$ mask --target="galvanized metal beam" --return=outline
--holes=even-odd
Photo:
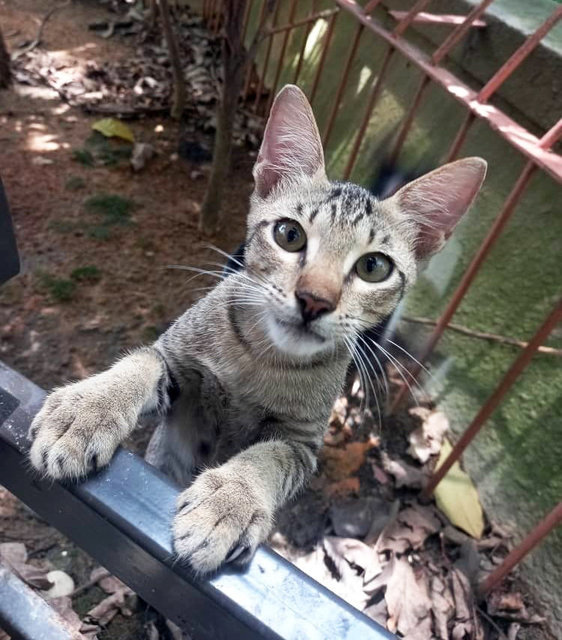
[[[110,466],[85,482],[69,485],[43,481],[30,471],[25,455],[28,445],[27,430],[44,397],[44,392],[22,376],[0,363],[0,413],[0,482],[38,514],[66,535],[153,606],[198,640],[306,639],[311,640],[381,640],[395,637],[380,626],[318,584],[268,548],[261,547],[245,572],[227,569],[208,579],[196,579],[188,569],[175,561],[172,548],[171,525],[178,489],[171,481],[131,452],[119,450]]]

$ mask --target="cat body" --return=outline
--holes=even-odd
[[[364,377],[375,377],[378,346],[367,334],[391,316],[429,255],[439,250],[477,194],[487,167],[478,157],[456,161],[407,185],[383,202],[358,185],[330,182],[325,175],[322,146],[311,108],[298,87],[285,87],[275,100],[254,171],[255,189],[251,198],[243,263],[173,324],[153,345],[135,350],[106,371],[52,392],[33,422],[30,433],[33,442],[29,457],[34,467],[51,479],[78,478],[109,462],[117,446],[133,431],[141,414],[156,412],[162,420],[147,449],[147,459],[186,487],[179,496],[173,531],[175,551],[199,573],[209,573],[226,561],[246,562],[271,530],[276,510],[299,490],[315,470],[317,456],[334,400],[340,394],[351,358],[362,364]]]

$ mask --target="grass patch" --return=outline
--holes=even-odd
[[[39,280],[40,288],[47,292],[50,298],[55,302],[68,302],[72,300],[76,289],[76,284],[71,280],[62,278],[58,278],[46,273],[39,273]]]
[[[72,159],[86,167],[94,167],[95,161],[93,154],[87,149],[83,147],[72,150]]]
[[[83,283],[94,284],[100,281],[102,276],[100,269],[94,265],[85,265],[87,266],[80,267],[73,270],[70,275],[71,280]]]
[[[99,166],[111,167],[116,165],[123,161],[128,161],[131,155],[133,146],[131,143],[118,139],[109,139],[98,132],[94,132],[87,139],[82,147],[73,150],[72,155],[73,159],[83,165],[88,167]]]
[[[78,176],[70,176],[66,181],[65,185],[65,189],[71,191],[76,191],[85,188],[86,182],[82,177]]]
[[[99,215],[103,217],[103,224],[107,226],[122,225],[126,225],[130,223],[131,212],[134,207],[134,201],[115,194],[105,194],[101,193],[90,197],[85,200],[84,205],[88,212]]]

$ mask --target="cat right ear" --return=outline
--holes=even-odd
[[[312,109],[304,93],[296,85],[286,85],[275,98],[266,127],[263,140],[253,172],[256,192],[261,198],[266,198],[276,186],[284,180],[297,180],[303,177],[326,180],[324,157],[321,140]]]

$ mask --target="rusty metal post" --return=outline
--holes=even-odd
[[[370,14],[376,7],[382,3],[382,0],[371,0],[364,6],[363,10],[365,14]]]
[[[273,83],[271,89],[270,97],[267,104],[266,113],[268,113],[271,107],[277,88],[280,77],[290,33],[290,30],[285,30],[280,53]],[[292,29],[297,4],[297,0],[291,0],[288,18],[288,26]]]
[[[254,61],[250,60],[247,66],[246,78],[245,80],[243,92],[243,101],[246,101],[248,94],[252,76],[254,65]],[[267,2],[266,0],[263,0],[257,28],[258,30],[262,28],[264,24],[266,16]]]
[[[268,38],[268,42],[263,67],[261,71],[258,87],[254,103],[254,112],[257,112],[264,86],[270,59],[274,36],[272,33]],[[281,0],[276,0],[275,10],[272,22],[272,26],[276,25],[278,18],[281,4]],[[264,6],[267,2],[264,0]]]
[[[557,122],[551,129],[547,131],[543,137],[539,140],[539,146],[543,149],[550,149],[557,141],[562,135],[562,117]]]
[[[513,55],[509,58],[480,91],[478,95],[479,102],[486,102],[493,94],[520,65],[533,50],[562,17],[562,5],[557,7],[542,25],[530,36],[526,40]]]
[[[323,41],[321,55],[314,79],[313,84],[309,98],[310,103],[312,104],[314,100],[322,72],[325,65],[327,54],[331,43],[338,14],[334,14],[330,19],[328,25],[325,37]]]
[[[403,34],[413,21],[418,13],[424,10],[427,5],[429,4],[430,0],[418,0],[408,12],[404,18],[399,22],[393,32],[393,35],[397,37],[403,35]]]
[[[246,35],[249,22],[249,19],[253,5],[253,0],[248,0],[246,6],[245,13],[243,21],[242,38],[242,42],[245,42]]]
[[[423,99],[426,90],[429,85],[429,77],[424,73],[409,109],[405,117],[401,128],[389,157],[388,161],[391,165],[396,161],[412,124],[415,114]]]
[[[484,596],[488,593],[503,580],[520,561],[531,551],[553,530],[562,523],[562,502],[559,502],[557,506],[534,528],[517,547],[512,550],[505,559],[479,586],[478,590],[480,597]]]
[[[342,96],[347,83],[349,73],[355,57],[361,36],[363,32],[364,28],[362,24],[359,24],[356,30],[343,71],[342,70],[340,81],[335,96],[333,105],[326,127],[323,138],[323,145],[326,149],[339,108]]]
[[[436,487],[452,466],[460,457],[466,448],[478,433],[484,424],[498,406],[506,394],[530,362],[537,350],[562,318],[562,300],[560,300],[537,331],[527,346],[513,363],[495,390],[480,409],[470,425],[456,444],[448,457],[432,476],[424,490],[426,496],[431,495]]]
[[[471,111],[469,111],[459,129],[444,160],[445,163],[450,162],[457,158],[459,152],[465,140],[471,126],[475,119],[475,114]]]
[[[298,80],[302,69],[306,47],[312,24],[308,21],[305,27],[297,64],[295,70],[293,78],[293,84],[298,84]],[[312,15],[314,12],[314,2],[313,4],[308,15]]]
[[[343,180],[348,180],[355,164],[360,147],[372,113],[381,91],[387,71],[388,71],[395,49],[389,46],[386,52],[377,77],[373,85],[364,116],[354,142],[343,176]]]
[[[445,310],[439,319],[418,360],[422,362],[426,360],[441,337],[452,317],[460,304],[478,272],[480,267],[502,232],[504,227],[512,215],[536,168],[533,162],[528,162],[519,177],[496,219],[464,274]],[[397,393],[390,406],[391,413],[400,405],[406,394],[406,388],[402,387]],[[417,363],[410,372],[415,378],[422,369]]]
[[[487,8],[494,0],[482,0],[481,3],[473,8],[466,17],[465,21],[461,25],[451,32],[447,38],[443,42],[436,50],[431,57],[432,64],[439,64],[442,59],[463,39],[470,29],[472,25],[484,12]]]

